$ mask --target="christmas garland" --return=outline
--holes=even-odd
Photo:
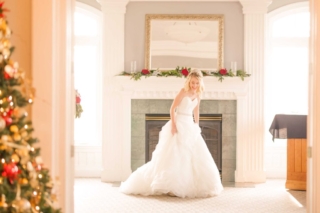
[[[140,80],[143,75],[146,78],[151,76],[164,77],[172,76],[181,77],[187,77],[189,73],[191,70],[191,68],[177,66],[175,70],[170,70],[160,71],[159,69],[155,70],[142,69],[142,71],[141,72],[137,72],[129,73],[125,71],[124,71],[119,75],[124,76],[131,76],[131,79],[136,80]],[[240,77],[242,81],[245,77],[249,77],[251,75],[242,70],[238,70],[234,73],[230,68],[229,72],[227,69],[223,68],[218,71],[202,71],[203,76],[211,76],[218,77],[218,79],[221,83],[224,79],[224,77]]]

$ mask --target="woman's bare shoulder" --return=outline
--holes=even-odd
[[[184,88],[183,88],[179,91],[178,96],[182,96],[183,97],[187,95],[187,93]]]

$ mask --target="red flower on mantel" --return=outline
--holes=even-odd
[[[150,71],[147,69],[142,69],[141,73],[144,75],[150,74]]]
[[[181,72],[184,76],[188,76],[189,73],[188,69],[185,68],[181,70]]]
[[[223,68],[219,70],[219,73],[222,75],[226,75],[227,73],[227,69]]]

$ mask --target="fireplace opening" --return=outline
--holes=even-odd
[[[222,174],[222,114],[200,114],[199,123],[201,130],[201,134],[219,170],[220,174]],[[146,147],[145,154],[145,161],[146,163],[151,160],[153,151],[154,151],[159,139],[159,133],[166,122],[170,120],[170,114],[146,114],[145,118],[146,120],[146,125],[145,132],[146,130],[145,147]]]

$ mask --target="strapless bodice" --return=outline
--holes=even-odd
[[[196,98],[192,100],[190,97],[186,96],[181,100],[181,101],[178,107],[177,108],[177,114],[188,115],[192,116],[191,115],[193,114],[193,110],[196,106],[197,105],[197,101],[198,99]]]

